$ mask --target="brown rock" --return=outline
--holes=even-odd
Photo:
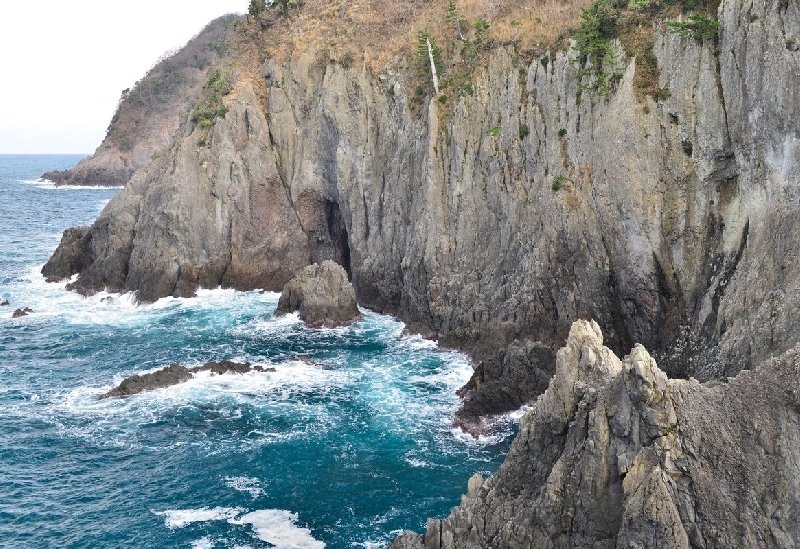
[[[445,520],[429,519],[424,537],[407,534],[390,546],[394,549],[531,548],[584,548],[795,547],[800,540],[794,509],[800,508],[800,450],[797,427],[800,416],[800,347],[724,383],[669,379],[642,345],[636,345],[622,361],[605,345],[599,328],[595,322],[577,321],[573,326],[565,346],[557,354],[555,374],[549,387],[520,421],[519,433],[498,473],[486,481],[474,476],[462,501]]]
[[[211,361],[202,366],[189,368],[175,363],[167,367],[152,373],[131,376],[122,381],[117,387],[100,396],[98,400],[114,397],[125,397],[148,391],[167,387],[188,381],[192,378],[194,373],[202,371],[209,371],[218,375],[229,373],[245,374],[251,371],[266,372],[274,372],[275,368],[265,368],[257,365],[252,367],[249,363],[238,363],[227,360],[217,362]]]
[[[33,310],[27,307],[23,308],[25,309],[16,309],[12,315],[12,318],[17,318],[21,317],[26,316],[31,313],[33,313]]]

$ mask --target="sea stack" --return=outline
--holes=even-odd
[[[343,267],[330,260],[305,267],[302,272],[289,281],[284,287],[274,316],[280,316],[297,311],[301,320],[313,327],[334,327],[345,326],[360,320],[361,315],[358,309],[355,291]]]

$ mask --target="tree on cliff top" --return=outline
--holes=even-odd
[[[266,0],[250,0],[248,11],[249,16],[258,17],[265,11],[267,7]]]

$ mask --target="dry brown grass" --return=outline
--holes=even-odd
[[[399,56],[411,60],[410,84],[415,93],[412,102],[425,103],[430,83],[423,64],[414,61],[420,30],[427,29],[441,48],[444,74],[440,75],[450,88],[445,93],[464,93],[476,66],[482,64],[488,51],[497,47],[511,47],[523,64],[566,47],[568,37],[576,35],[581,23],[581,11],[592,4],[594,0],[508,0],[501,3],[488,0],[454,0],[466,25],[461,29],[463,37],[475,41],[474,22],[480,20],[488,21],[489,29],[474,56],[462,55],[458,31],[447,19],[449,0],[299,0],[301,5],[290,10],[288,16],[272,10],[259,21],[251,20],[241,23],[237,48],[248,53],[248,69],[256,78],[263,59],[268,56],[284,61],[308,51],[314,52],[320,65],[346,60],[353,68],[364,68],[374,73],[383,72],[391,60]],[[618,36],[626,53],[637,58],[635,89],[640,99],[647,95],[659,98],[666,92],[658,89],[658,67],[652,48],[653,21],[674,17],[685,8],[683,0],[672,5],[666,4],[643,13],[620,9],[617,13]],[[707,0],[706,10],[711,13],[720,0]]]
[[[339,60],[346,52],[352,56],[354,64],[361,63],[374,72],[382,71],[388,62],[398,54],[410,56],[415,53],[418,32],[426,28],[443,47],[455,39],[456,32],[446,21],[448,0],[410,0],[403,2],[392,0],[305,0],[300,8],[292,10],[287,18],[273,13],[268,16],[265,46],[268,54],[279,59],[285,59],[313,48],[323,60]],[[480,18],[487,20],[490,26],[486,41],[493,45],[512,45],[520,52],[543,53],[561,41],[579,24],[581,9],[590,4],[592,0],[512,0],[503,4],[484,0],[456,0],[456,6],[469,24]],[[251,21],[250,26],[259,24]]]

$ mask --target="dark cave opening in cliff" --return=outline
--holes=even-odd
[[[338,203],[331,201],[326,201],[325,206],[325,213],[328,232],[333,250],[333,260],[344,268],[347,273],[349,280],[352,280],[351,259],[348,231]]]

